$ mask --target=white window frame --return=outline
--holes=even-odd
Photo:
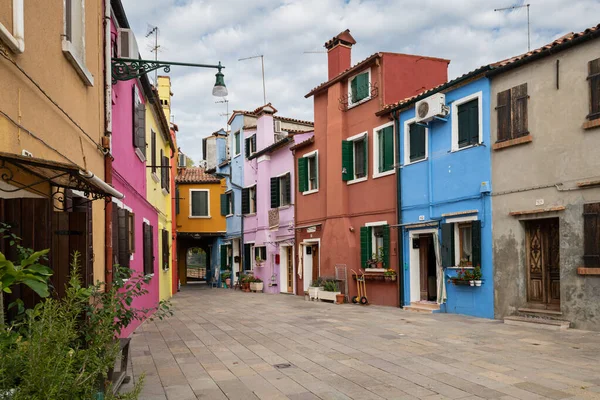
[[[82,10],[81,11],[81,36],[79,36],[81,49],[78,49],[78,44],[72,40],[67,39],[66,34],[67,26],[66,11],[63,7],[63,24],[62,47],[62,51],[73,66],[80,77],[86,86],[94,86],[94,78],[86,66],[85,59],[86,48],[85,43],[86,30],[85,19],[85,0],[71,0],[71,4],[73,7],[77,6],[80,2]],[[64,6],[66,7],[68,3],[64,1]]]
[[[257,185],[255,184],[253,185],[248,187],[249,191],[248,193],[249,199],[250,210],[248,215],[255,215],[257,212],[257,207],[256,200],[254,203],[254,208],[252,208],[253,203],[252,198],[252,191],[254,191],[254,196],[256,199],[257,193]]]
[[[365,223],[365,227],[376,227],[388,225],[388,221],[379,221],[375,222]],[[374,249],[376,253],[376,250],[377,246],[376,245],[376,239],[374,231],[375,230],[371,230],[371,240],[372,244],[371,245],[371,249]]]
[[[354,179],[346,182],[348,186],[349,185],[358,183],[366,181],[368,178],[368,168],[369,164],[368,155],[368,131],[363,132],[348,138],[345,140],[348,141],[353,142],[353,148],[352,152],[353,162],[353,166],[354,170],[352,172]],[[356,159],[355,155],[354,142],[361,140],[361,139],[365,138],[365,144],[367,147],[366,155],[367,159],[365,163],[367,170],[365,172],[365,176],[360,178],[356,178],[355,169],[356,171]]]
[[[263,267],[268,258],[268,255],[267,248],[266,244],[264,244],[260,246],[251,246],[252,257],[252,261],[251,266],[253,271],[256,266],[257,268],[256,261],[256,249],[259,248],[265,248],[266,259],[264,260],[261,259]]]
[[[25,49],[24,34],[24,0],[12,0],[12,32],[7,29],[4,25],[0,23],[0,40],[4,41],[13,52],[19,54],[23,53]]]
[[[453,224],[454,234],[454,241],[455,269],[460,265],[460,248],[459,227],[458,227],[460,223],[469,222],[478,220],[478,216],[474,215],[472,216],[459,217],[451,218],[446,218],[444,223],[449,223]]]
[[[366,72],[368,73],[368,78],[369,88],[371,85],[372,79],[371,68],[368,68],[357,73],[348,78],[347,82],[348,100],[348,110],[370,100],[372,97],[369,89],[369,95],[365,98],[355,103],[352,102],[352,98],[351,83],[354,78]]]
[[[427,161],[429,157],[429,128],[425,126],[425,156],[423,159],[410,162],[410,138],[409,134],[410,132],[409,128],[413,123],[417,123],[416,118],[412,118],[405,121],[404,124],[404,166],[406,166],[422,162]]]
[[[229,210],[230,212],[224,217],[230,217],[234,216],[235,212],[234,207],[233,194],[233,190],[230,190],[225,192],[226,193],[224,194],[228,196]]]
[[[239,130],[235,132],[234,132],[231,137],[232,137],[232,147],[234,154],[234,158],[238,156],[242,153],[241,149],[242,145],[241,131]],[[239,142],[239,148],[236,148],[236,135],[238,135],[240,139]]]
[[[210,206],[210,189],[189,189],[189,198],[190,196],[189,205],[189,218],[198,219],[207,219],[211,218],[210,211],[211,211]],[[192,213],[192,202],[193,198],[192,193],[194,192],[207,192],[207,207],[208,215],[206,216],[193,216]]]
[[[293,203],[292,199],[293,195],[292,194],[292,190],[290,190],[290,202],[287,204],[283,204],[284,192],[284,188],[282,184],[282,178],[286,176],[287,175],[289,175],[290,183],[290,188],[294,187],[293,186],[292,178],[290,170],[276,176],[278,180],[279,184],[279,201],[280,205],[279,208],[289,208],[292,204]]]
[[[314,151],[307,153],[302,156],[302,158],[310,158],[314,157],[316,162],[315,161],[316,169],[316,189],[310,189],[304,192],[302,192],[303,195],[307,195],[311,194],[316,193],[319,191],[320,184],[319,177],[319,165],[318,150],[314,150]],[[309,165],[310,161],[307,161],[307,177],[309,186],[310,188],[310,170]]]
[[[379,126],[373,129],[373,173],[372,178],[377,178],[395,174],[397,158],[396,155],[396,138],[395,125],[393,121]],[[393,126],[393,166],[391,170],[380,173],[379,170],[379,131],[380,131],[389,126]]]
[[[253,134],[247,137],[250,148],[249,150],[249,154],[250,156],[256,153],[257,151],[257,149],[255,147],[253,150],[252,145],[252,137],[255,137],[256,135],[256,133],[253,133]]]
[[[481,145],[483,142],[483,110],[482,101],[483,97],[482,90],[459,99],[453,101],[451,106],[452,108],[451,122],[452,126],[452,137],[451,152],[460,151]],[[475,99],[478,99],[478,125],[479,137],[478,144],[466,146],[462,148],[459,148],[458,141],[459,136],[458,127],[459,129],[458,120],[458,107],[463,104]]]

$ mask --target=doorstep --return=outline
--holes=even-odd
[[[434,302],[418,301],[420,302],[411,302],[410,306],[404,306],[404,310],[415,312],[427,313],[431,314],[440,310],[440,305]]]
[[[504,323],[508,325],[512,325],[528,327],[549,330],[566,330],[570,328],[571,323],[565,320],[555,319],[546,318],[538,316],[509,316],[504,318]]]

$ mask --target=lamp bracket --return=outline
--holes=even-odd
[[[112,82],[113,86],[118,81],[125,81],[143,76],[152,71],[162,68],[165,73],[170,72],[170,66],[184,66],[202,68],[212,68],[220,70],[224,68],[219,61],[219,65],[201,64],[197,64],[176,62],[149,60],[122,58],[112,58],[111,66],[112,74]]]

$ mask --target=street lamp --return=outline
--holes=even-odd
[[[218,67],[218,71],[216,75],[216,81],[212,92],[213,96],[220,97],[225,97],[228,95],[228,91],[224,82],[224,75],[221,71],[221,64],[219,61]]]

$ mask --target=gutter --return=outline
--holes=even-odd
[[[103,138],[104,158],[104,171],[106,183],[101,182],[116,192],[112,187],[112,174],[113,168],[112,164],[113,160],[112,153],[112,96],[111,41],[111,0],[104,0],[104,57],[105,61],[104,70],[104,79],[105,91],[104,95],[105,125],[105,134]],[[104,209],[105,225],[105,279],[106,288],[111,289],[113,278],[112,264],[113,254],[112,240],[113,232],[112,219],[113,205],[113,201],[107,201]],[[119,192],[120,200],[125,196]],[[95,177],[92,175],[89,179]],[[84,175],[80,170],[80,174]],[[100,186],[104,186],[96,182]]]

